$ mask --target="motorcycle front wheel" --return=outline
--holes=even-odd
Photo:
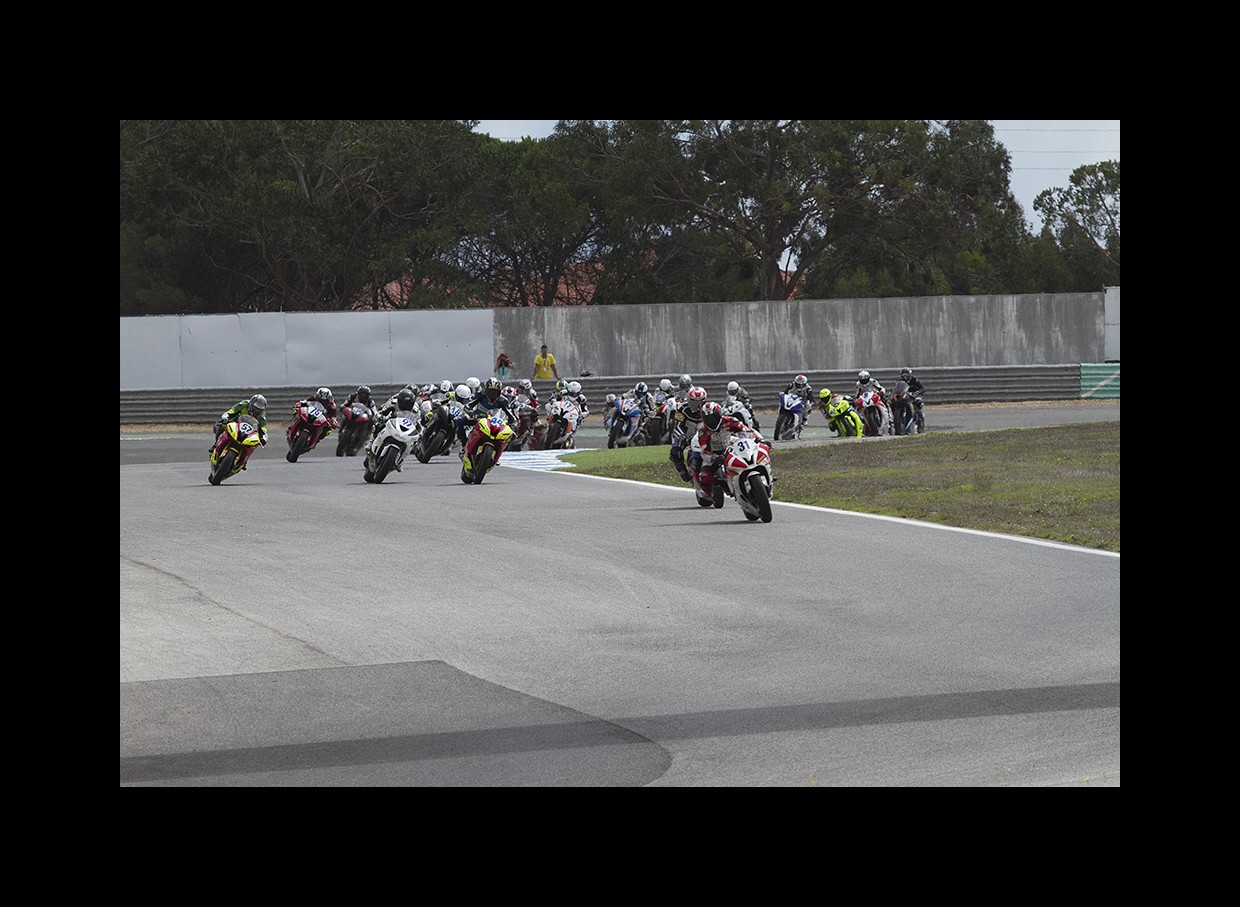
[[[223,480],[231,474],[237,454],[235,450],[230,449],[220,456],[217,464],[209,476],[209,480],[212,485],[219,485]]]
[[[561,425],[557,422],[548,427],[545,437],[545,449],[553,449],[561,434]]]
[[[748,478],[751,499],[757,508],[762,522],[767,523],[771,522],[773,515],[771,503],[766,485],[761,476],[754,474]]]
[[[375,472],[374,479],[375,483],[382,483],[387,476],[395,466],[399,455],[399,449],[394,445],[388,445],[383,451]]]
[[[790,440],[783,435],[791,422],[791,415],[783,414],[778,417],[774,432],[776,440]]]
[[[295,463],[300,455],[305,452],[309,439],[309,433],[305,430],[301,430],[293,440],[291,447],[286,457],[288,462]]]
[[[335,454],[338,457],[343,457],[346,453],[353,434],[351,431],[341,431],[339,436]]]
[[[487,444],[479,447],[472,459],[472,484],[481,484],[485,476],[493,466],[495,452],[491,445]]]

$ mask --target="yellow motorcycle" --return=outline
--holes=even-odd
[[[486,474],[490,471],[515,435],[514,431],[502,413],[492,412],[478,419],[468,439],[462,460],[461,481],[466,484],[481,484]]]

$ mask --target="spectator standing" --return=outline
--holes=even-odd
[[[512,360],[502,351],[497,358],[495,365],[495,376],[500,380],[501,384],[508,384],[513,375],[514,370]]]
[[[532,376],[534,380],[542,380],[554,378],[559,381],[558,371],[555,358],[548,350],[547,344],[542,344],[540,354],[534,359],[534,371]]]

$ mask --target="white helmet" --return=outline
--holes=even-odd
[[[727,386],[727,393],[733,395],[737,394],[739,390],[739,386],[738,382],[734,381],[730,381]]]
[[[665,393],[670,393],[673,387],[672,383],[670,379],[665,378],[660,381],[659,386],[661,391]]]
[[[475,393],[481,386],[480,380],[476,377],[472,377],[467,378],[465,384]]]
[[[608,393],[605,399],[605,403],[609,405],[615,403],[616,399],[616,395],[613,393]]]
[[[857,380],[859,384],[867,383],[871,380],[871,376],[868,370],[861,370],[858,374]]]
[[[455,389],[455,396],[458,401],[463,402],[467,402],[471,400],[473,396],[473,390],[466,384],[460,384]]]
[[[442,380],[438,386],[439,391],[445,394],[451,393],[453,390],[453,385],[449,379]]]
[[[687,390],[693,386],[692,379],[689,374],[682,374],[679,380],[679,388]]]
[[[574,380],[569,382],[566,389],[568,393],[574,396],[578,395],[583,391],[580,382]]]

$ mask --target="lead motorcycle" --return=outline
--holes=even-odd
[[[373,413],[370,407],[358,401],[341,408],[339,435],[336,450],[336,456],[356,456],[366,443],[371,434]]]
[[[288,462],[295,463],[300,455],[314,449],[327,431],[332,427],[331,420],[323,406],[315,399],[309,398],[300,401],[294,405],[292,418],[287,430],[287,437],[289,448],[286,458]]]
[[[407,454],[413,447],[418,437],[418,415],[410,410],[399,410],[388,417],[369,444],[364,461],[364,480],[369,483],[381,483],[393,470],[400,471]]]
[[[461,481],[466,484],[481,484],[487,473],[492,469],[514,435],[514,431],[501,412],[492,412],[477,420],[468,440],[462,459]]]
[[[772,519],[771,499],[773,495],[774,479],[771,470],[769,448],[750,437],[734,434],[729,438],[723,453],[723,464],[724,478],[732,496],[740,506],[747,520],[769,523]]]
[[[225,479],[235,475],[245,468],[249,458],[261,441],[261,434],[257,421],[244,414],[233,417],[224,423],[215,445],[209,456],[211,468],[208,478],[211,485],[218,485]]]

